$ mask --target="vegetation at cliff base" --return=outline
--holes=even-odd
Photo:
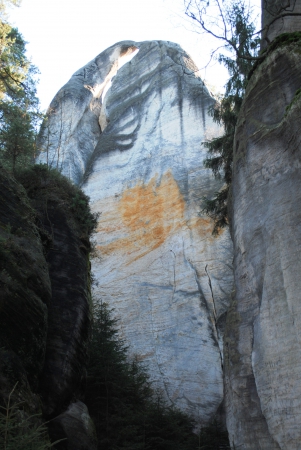
[[[16,387],[16,385],[9,395],[8,400],[5,406],[0,406],[0,448],[3,450],[44,450],[52,448],[55,444],[50,442],[46,425],[39,422],[39,418],[37,415],[29,416],[22,408],[23,404],[12,401],[11,397]]]
[[[86,402],[91,416],[94,421],[98,438],[98,448],[104,450],[126,449],[131,450],[176,450],[217,449],[216,445],[224,445],[225,449],[229,448],[227,434],[218,426],[214,425],[213,436],[211,427],[204,428],[199,435],[193,433],[194,421],[187,415],[175,407],[167,405],[160,394],[153,389],[145,368],[136,360],[129,360],[127,347],[119,337],[117,327],[118,321],[112,317],[112,313],[106,303],[94,304],[94,317],[91,343],[86,396]]]

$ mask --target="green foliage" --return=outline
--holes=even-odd
[[[5,94],[9,96],[14,96],[19,94],[19,92],[23,90],[24,86],[21,84],[25,81],[30,64],[29,60],[25,57],[25,42],[18,30],[12,27],[6,22],[0,20],[0,96],[3,98]]]
[[[21,403],[17,403],[10,401],[14,390],[9,395],[7,404],[3,407],[0,406],[0,448],[4,450],[44,450],[52,448],[56,443],[51,444],[48,437],[48,433],[45,424],[41,424],[38,415],[29,416],[23,411]]]
[[[39,111],[39,104],[36,94],[36,84],[35,77],[37,70],[31,63],[26,55],[26,44],[22,36],[17,29],[6,22],[5,15],[5,4],[9,2],[0,1],[0,161],[6,169],[11,170],[14,174],[18,167],[24,167],[33,163],[36,152],[36,132],[38,125],[42,118],[42,114]],[[20,1],[12,0],[8,3],[18,5]]]
[[[202,211],[211,218],[213,219],[214,223],[212,234],[215,236],[219,234],[220,229],[228,225],[228,198],[230,185],[226,185],[224,188],[217,192],[216,191],[212,200],[206,197],[203,197],[203,207]],[[207,167],[211,168],[210,166]]]
[[[15,101],[0,100],[0,158],[4,168],[11,169],[15,174],[18,169],[26,167],[33,164],[36,151],[36,126],[39,119],[39,114],[34,110],[22,99],[15,100]]]
[[[72,198],[71,209],[78,222],[79,222],[81,227],[85,233],[90,236],[95,230],[97,225],[97,220],[99,216],[98,212],[95,214],[91,213],[89,205],[89,199],[79,188]]]
[[[208,151],[208,156],[204,162],[205,167],[211,169],[215,177],[224,180],[224,185],[221,191],[215,193],[213,199],[203,198],[203,211],[213,219],[214,223],[213,234],[218,234],[219,230],[228,224],[227,200],[232,178],[233,146],[235,130],[239,111],[241,106],[248,80],[248,75],[254,64],[255,58],[258,52],[260,42],[259,38],[254,38],[255,27],[252,22],[250,12],[243,2],[236,2],[231,4],[226,17],[232,31],[231,43],[225,46],[230,52],[233,47],[238,48],[238,53],[234,56],[219,55],[219,62],[225,65],[228,70],[230,77],[225,87],[225,94],[209,112],[215,122],[223,126],[224,130],[223,135],[206,142],[204,144]]]
[[[17,171],[16,176],[17,180],[23,185],[29,198],[39,199],[45,203],[45,207],[48,202],[54,201],[66,211],[69,211],[70,220],[73,220],[79,229],[83,239],[88,240],[91,235],[94,231],[97,225],[98,215],[91,212],[89,205],[89,197],[84,194],[79,187],[76,186],[56,169],[48,167],[46,164],[36,164],[24,170]]]
[[[300,44],[301,40],[301,32],[297,31],[298,32],[287,33],[283,33],[279,35],[272,41],[270,45],[263,50],[260,54],[262,57],[256,61],[249,73],[248,78],[249,79],[257,68],[265,59],[269,54],[278,48],[281,47],[289,45],[289,44],[298,43]]]
[[[166,405],[161,396],[153,390],[145,369],[137,360],[129,361],[127,349],[124,342],[118,336],[117,325],[118,321],[112,318],[107,304],[94,305],[94,316],[87,384],[86,399],[90,414],[94,421],[99,443],[99,449],[108,450],[126,449],[131,450],[194,450],[202,447],[203,437],[192,433],[194,423],[192,419],[176,408]]]

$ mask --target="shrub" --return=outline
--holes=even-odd
[[[220,447],[203,447],[214,434],[209,436],[208,431],[201,432],[199,436],[193,433],[195,422],[187,414],[172,406],[167,405],[160,394],[153,389],[145,368],[137,360],[129,361],[128,356],[128,350],[124,342],[119,338],[117,327],[118,321],[111,317],[112,312],[105,302],[98,305],[94,304],[93,332],[91,340],[86,397],[86,402],[91,416],[95,423],[99,444],[99,449],[106,450],[115,450],[119,449],[136,450],[194,450],[204,448],[212,449]],[[221,432],[219,430],[218,438],[211,442],[220,442]],[[228,442],[224,432],[224,442]],[[225,446],[220,448],[230,448]]]
[[[41,424],[39,415],[35,415],[29,416],[22,408],[22,403],[16,403],[11,401],[11,397],[16,387],[16,385],[9,395],[7,403],[5,406],[0,407],[0,448],[4,450],[44,450],[52,448],[57,442],[51,444],[49,440],[47,429],[45,424]]]

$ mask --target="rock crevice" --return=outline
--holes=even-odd
[[[216,240],[211,236],[212,222],[200,213],[202,197],[215,192],[221,186],[203,166],[206,150],[201,143],[221,131],[206,112],[214,101],[201,79],[194,73],[196,68],[189,57],[178,45],[166,41],[134,42],[126,41],[112,46],[73,76],[63,89],[74,106],[82,97],[86,108],[92,96],[83,85],[82,73],[87,71],[91,79],[101,84],[124,48],[138,48],[139,52],[115,74],[102,106],[101,120],[105,120],[105,125],[95,141],[93,135],[84,145],[77,142],[70,153],[66,144],[66,157],[61,162],[62,171],[76,183],[83,182],[83,188],[90,198],[93,211],[101,212],[96,237],[96,246],[99,257],[91,263],[98,284],[95,295],[113,307],[120,322],[121,336],[129,343],[132,354],[137,354],[148,366],[151,379],[166,392],[170,402],[191,413],[205,424],[212,419],[223,399],[223,380],[220,351],[217,345],[212,319],[211,293],[205,268],[207,264],[215,295],[217,316],[224,315],[232,287],[232,246],[228,231],[223,232]],[[64,111],[68,105],[59,91],[52,103]],[[88,115],[83,119],[84,106],[78,109],[77,124],[90,120]],[[55,116],[49,121],[50,129],[57,130],[58,126]],[[85,152],[85,164],[80,163],[79,152]],[[91,125],[87,125],[84,135],[89,136]],[[53,140],[53,149],[57,149],[59,140]],[[43,132],[41,138],[44,146],[45,138]],[[45,152],[39,159],[45,160]],[[67,120],[65,128],[68,135]]]

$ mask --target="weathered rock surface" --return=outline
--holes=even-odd
[[[19,176],[23,186],[0,167],[0,406],[7,404],[10,395],[10,404],[22,405],[26,414],[32,416],[44,412],[44,419],[60,415],[63,428],[68,439],[64,441],[68,449],[95,449],[88,424],[89,416],[86,406],[78,401],[84,394],[90,323],[90,293],[89,232],[93,219],[87,207],[87,197],[65,178],[38,165]],[[69,431],[73,426],[85,446],[74,446],[75,432]],[[80,404],[77,415],[65,410],[71,404]]]
[[[39,391],[42,395],[44,415],[48,418],[52,418],[65,410],[71,402],[83,398],[85,383],[91,313],[90,288],[89,236],[86,223],[89,218],[82,205],[87,201],[77,188],[71,185],[69,181],[55,174],[49,173],[46,168],[36,167],[24,177],[22,181],[27,191],[38,218],[40,229],[44,235],[49,237],[50,242],[48,246],[46,258],[49,269],[52,292],[51,302],[48,309],[48,328],[45,361],[39,383]]]
[[[263,35],[264,39],[263,46],[265,46],[272,41],[278,36],[283,33],[300,32],[301,0],[292,0],[284,2],[281,0],[264,0],[262,3],[262,29],[264,30]]]
[[[225,343],[227,425],[232,448],[243,448],[248,450],[269,449],[298,450],[301,444],[301,397],[300,393],[301,379],[301,304],[300,300],[301,282],[300,274],[301,268],[300,252],[301,248],[301,140],[300,136],[301,102],[300,92],[301,80],[301,64],[300,59],[301,41],[275,49],[259,67],[251,78],[241,112],[236,134],[233,191],[233,232],[235,259],[235,275],[236,297],[229,311]]]
[[[54,447],[58,450],[97,450],[97,440],[94,425],[89,415],[88,410],[85,404],[79,401],[71,403],[65,412],[61,414],[49,423],[49,430],[52,441],[62,440]]]
[[[61,88],[51,103],[48,112],[48,118],[42,126],[40,134],[39,145],[43,150],[39,157],[39,161],[59,169],[65,175],[77,184],[81,183],[101,133],[100,123],[106,122],[102,108],[102,95],[109,86],[112,77],[116,75],[117,71],[123,60],[137,49],[131,40],[109,48],[84,67],[77,71],[66,85]]]
[[[23,187],[1,167],[0,172],[0,348],[12,353],[10,360],[14,363],[18,356],[20,364],[26,372],[32,388],[36,388],[37,382],[43,367],[45,355],[47,331],[48,308],[51,298],[51,288],[47,265],[43,251],[43,247],[38,230],[35,224],[35,213],[31,206]]]
[[[84,179],[83,188],[90,198],[93,210],[101,213],[96,240],[98,256],[92,263],[96,281],[95,295],[114,308],[116,316],[120,318],[120,333],[130,345],[131,352],[147,363],[151,377],[163,390],[172,403],[191,412],[205,422],[215,413],[223,398],[223,382],[221,358],[222,326],[232,287],[232,246],[227,230],[216,239],[212,237],[212,225],[209,219],[200,213],[202,196],[213,194],[220,186],[202,165],[206,152],[201,143],[220,131],[206,112],[214,102],[203,82],[194,72],[195,66],[185,52],[176,44],[159,41],[137,43],[128,40],[111,47],[73,75],[69,82],[61,89],[51,104],[48,125],[42,130],[41,141],[44,151],[39,160],[58,166],[76,183]],[[127,55],[137,49],[138,53],[117,72],[122,62],[122,55]],[[113,73],[112,85],[103,101],[102,94]],[[213,285],[214,305],[209,284],[209,276]]]

